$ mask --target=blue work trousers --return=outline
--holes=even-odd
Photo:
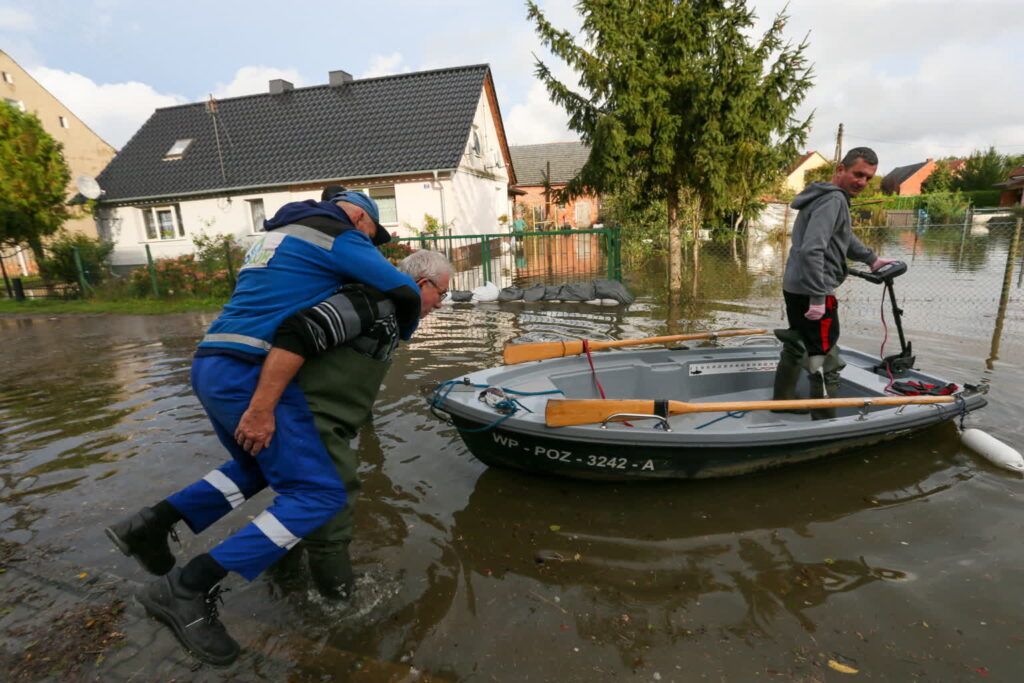
[[[192,369],[193,389],[206,411],[221,442],[232,456],[231,460],[167,499],[181,514],[191,530],[198,534],[220,518],[269,485],[278,494],[271,506],[240,530],[213,549],[209,554],[224,568],[252,580],[304,537],[317,529],[345,507],[347,499],[346,489],[320,438],[303,394],[295,381],[289,384],[275,410],[276,430],[269,446],[254,457],[244,451],[234,440],[235,430],[255,391],[261,367],[229,356],[213,355],[195,358]]]

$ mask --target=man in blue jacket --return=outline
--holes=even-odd
[[[344,191],[327,201],[295,202],[284,206],[265,225],[267,232],[248,250],[233,296],[200,342],[192,367],[192,386],[232,459],[197,482],[107,529],[107,535],[125,553],[134,557],[151,573],[167,576],[147,586],[138,596],[149,612],[170,626],[184,646],[205,662],[222,665],[233,662],[240,649],[217,618],[220,582],[231,570],[251,580],[346,506],[347,490],[320,438],[302,390],[292,379],[298,367],[280,367],[274,354],[267,360],[279,327],[293,315],[329,299],[342,286],[360,282],[377,290],[392,302],[397,335],[407,340],[416,329],[421,311],[420,284],[391,265],[375,247],[391,238],[379,223],[379,212],[374,201],[360,192]],[[200,554],[178,569],[166,543],[175,523],[182,520],[197,534],[268,485],[278,494],[272,505],[247,525],[207,553]],[[271,409],[276,435],[255,458],[236,442],[236,432],[258,388],[267,380],[279,383],[279,398]],[[368,323],[376,302],[354,297],[353,319]]]
[[[791,206],[799,211],[792,233],[792,244],[786,264],[783,286],[789,329],[774,331],[783,344],[775,379],[773,399],[794,399],[801,367],[808,373],[812,398],[838,397],[842,364],[837,344],[840,330],[838,302],[834,290],[844,282],[848,273],[847,258],[863,262],[874,271],[893,260],[877,257],[874,251],[862,243],[853,232],[850,214],[850,198],[858,196],[875,174],[879,160],[872,149],[859,147],[850,150],[836,168],[831,182],[812,181],[793,201]],[[836,416],[834,408],[811,411],[813,419],[825,419]]]

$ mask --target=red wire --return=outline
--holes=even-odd
[[[583,340],[583,348],[586,354],[586,356],[592,372],[592,377],[602,399],[606,399],[606,396],[602,386],[598,378],[595,367],[592,360],[590,348],[588,340]],[[629,427],[634,426],[628,422],[624,421],[622,423]]]
[[[885,298],[886,291],[883,286],[882,296],[880,304],[880,313],[881,321],[883,326],[884,334],[880,349],[880,359],[885,367],[886,373],[889,378],[889,382],[883,390],[883,392],[898,394],[898,392],[892,391],[891,388],[895,381],[895,379],[890,370],[888,364],[884,364],[884,350],[888,337],[888,330],[885,317]]]

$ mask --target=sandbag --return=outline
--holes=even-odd
[[[561,286],[559,294],[557,298],[563,301],[572,302],[582,302],[601,297],[595,296],[595,288],[593,282],[567,283]]]
[[[464,302],[470,302],[472,299],[472,292],[467,290],[450,290],[447,297],[453,302],[459,303]]]
[[[509,286],[501,289],[498,295],[497,302],[503,302],[518,301],[523,299],[524,295],[524,289]]]
[[[472,300],[476,302],[493,302],[497,300],[499,295],[499,291],[498,287],[489,281],[482,286],[472,289]]]
[[[539,284],[537,284],[525,290],[523,294],[523,300],[529,302],[541,301],[544,297],[546,292],[546,286]]]
[[[592,282],[595,289],[595,293],[593,298],[606,299],[613,299],[622,304],[630,304],[634,302],[635,298],[625,287],[622,283],[616,280],[606,279],[597,279]]]

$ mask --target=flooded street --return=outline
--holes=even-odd
[[[745,254],[742,269],[724,252],[704,254],[700,299],[670,312],[660,291],[659,274],[630,281],[639,298],[628,310],[585,305],[523,303],[446,306],[423,324],[414,342],[400,349],[378,400],[373,425],[360,432],[358,448],[364,491],[357,507],[353,562],[361,576],[353,605],[327,605],[311,594],[305,576],[272,571],[249,584],[232,575],[225,610],[229,627],[243,618],[306,640],[304,649],[272,636],[261,642],[249,642],[237,666],[240,680],[260,680],[257,652],[301,663],[309,671],[340,677],[338,654],[413,667],[433,681],[753,680],[838,680],[828,660],[856,669],[871,680],[1019,680],[1024,662],[1024,478],[998,469],[961,447],[953,424],[933,428],[916,436],[787,469],[724,480],[612,484],[539,477],[487,468],[470,455],[455,430],[431,416],[424,396],[439,382],[499,363],[503,344],[557,338],[621,339],[727,327],[779,327],[783,308],[778,300],[781,254]],[[62,558],[140,582],[136,564],[116,552],[102,533],[104,524],[153,503],[222,463],[225,456],[188,384],[192,350],[214,314],[0,319],[0,539],[53,551]],[[910,273],[896,282],[919,367],[961,383],[990,383],[989,405],[966,422],[1024,450],[1024,343],[1019,292],[995,335],[994,309],[937,298],[935,282],[979,282],[946,256],[929,261],[916,245],[894,243],[883,252],[914,248]],[[842,344],[877,354],[883,331],[877,319],[881,289],[861,282],[849,283]],[[197,538],[182,525],[180,559],[211,547],[270,501],[267,491]],[[997,257],[975,269],[1002,281]],[[886,354],[900,350],[890,321]]]

